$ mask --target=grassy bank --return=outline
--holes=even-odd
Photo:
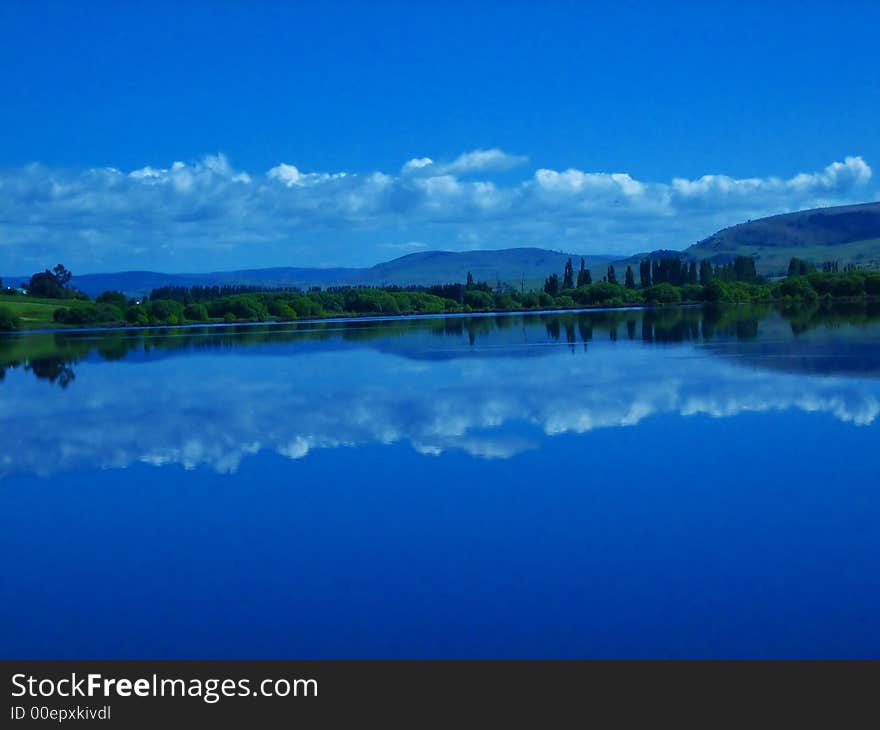
[[[77,308],[91,305],[89,301],[71,300],[64,300],[17,295],[11,296],[0,293],[0,311],[5,310],[13,317],[17,318],[20,323],[19,329],[43,329],[59,327],[64,327],[54,321],[54,313],[61,307],[68,307]]]

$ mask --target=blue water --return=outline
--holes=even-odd
[[[270,328],[25,336],[0,340],[0,632],[2,658],[293,658],[880,657],[880,325],[867,317],[786,318],[776,312],[681,310],[438,320],[332,323]]]

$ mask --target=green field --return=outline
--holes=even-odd
[[[73,308],[91,303],[85,301],[68,299],[45,299],[27,296],[15,295],[0,295],[0,307],[4,307],[20,318],[23,329],[59,328],[63,326],[54,322],[53,317],[55,311],[61,307]]]

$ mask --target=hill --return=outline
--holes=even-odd
[[[553,272],[562,273],[567,260],[571,258],[577,269],[581,255],[536,248],[515,248],[495,251],[483,250],[463,252],[432,251],[415,253],[384,263],[379,264],[367,270],[367,283],[379,285],[384,284],[437,284],[464,281],[469,271],[477,281],[485,281],[494,286],[499,281],[519,288],[522,283],[526,289],[533,288]],[[613,260],[614,256],[586,255],[584,259],[588,267],[599,267]]]
[[[753,220],[724,229],[688,248],[685,253],[698,258],[708,258],[714,261],[725,261],[738,255],[753,256],[756,260],[759,272],[768,275],[785,273],[789,260],[793,256],[819,263],[826,260],[838,260],[842,265],[850,263],[869,268],[880,268],[880,202],[813,209]]]
[[[75,275],[72,284],[92,296],[108,290],[119,290],[130,296],[143,296],[159,286],[246,285],[270,288],[302,288],[353,285],[430,285],[465,281],[468,271],[478,280],[530,290],[540,288],[549,273],[562,274],[566,260],[571,257],[577,270],[582,255],[531,247],[460,252],[438,251],[417,252],[364,268],[329,268],[283,267],[200,273],[164,273],[144,271]],[[601,279],[609,263],[613,263],[621,280],[627,264],[637,273],[640,259],[678,256],[685,259],[708,259],[716,263],[726,262],[737,256],[755,257],[759,273],[766,275],[783,275],[792,256],[818,263],[834,259],[842,265],[851,263],[867,268],[880,269],[880,202],[857,205],[813,209],[753,220],[723,229],[683,251],[659,250],[627,256],[583,255],[595,281]],[[18,284],[30,277],[4,276],[6,284]]]
[[[516,248],[510,249],[457,252],[438,251],[418,252],[365,268],[299,268],[287,267],[201,273],[170,274],[144,271],[75,275],[70,283],[91,296],[110,290],[119,290],[130,296],[146,295],[154,288],[165,286],[220,285],[227,284],[260,286],[268,288],[285,287],[307,288],[347,285],[426,285],[465,281],[469,271],[477,281],[486,281],[494,286],[499,282],[520,288],[532,289],[543,283],[545,277],[552,272],[562,273],[566,260],[570,257],[578,265],[581,256],[537,248]],[[590,255],[584,257],[588,266],[598,270],[612,260],[612,256]],[[28,277],[3,277],[9,285],[25,281]]]

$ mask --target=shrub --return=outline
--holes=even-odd
[[[495,300],[491,293],[480,290],[469,290],[464,293],[464,303],[471,306],[474,309],[480,309],[485,310],[494,309],[495,305]]]
[[[147,325],[149,322],[148,314],[143,306],[133,305],[128,307],[125,313],[125,319],[127,323],[137,326]]]
[[[297,317],[297,312],[286,303],[281,303],[277,305],[275,316],[282,321],[286,321],[295,320]]]
[[[105,291],[96,298],[95,303],[104,303],[114,305],[121,311],[125,311],[127,300],[124,294],[118,291]]]
[[[393,295],[386,291],[367,288],[348,289],[344,294],[344,307],[348,311],[365,314],[400,314],[400,307]],[[300,307],[294,304],[295,310],[300,311]],[[310,314],[317,314],[316,311]]]
[[[228,322],[227,314],[234,320],[256,320],[263,321],[269,319],[269,309],[262,299],[253,295],[238,295],[210,301],[207,306],[208,313],[212,317],[222,317]]]
[[[808,279],[804,277],[789,277],[780,283],[775,290],[776,296],[790,297],[804,301],[815,301],[819,298],[817,292],[813,287]]]
[[[626,290],[618,284],[607,282],[598,282],[582,288],[586,290],[586,295],[587,303],[612,305],[616,299],[620,304],[624,301]]]
[[[704,288],[703,296],[706,301],[715,303],[719,302],[730,301],[730,295],[727,286],[720,280],[714,277]]]
[[[668,304],[679,303],[681,300],[681,293],[678,288],[664,282],[647,288],[643,291],[645,302],[653,304]]]
[[[450,303],[455,307],[455,303],[432,294],[419,294],[416,298],[417,305],[420,311],[427,313],[441,313],[445,311]]]
[[[4,306],[0,306],[0,331],[15,331],[21,329],[21,320],[12,310]]]
[[[494,308],[500,310],[510,310],[517,309],[519,305],[509,293],[496,293],[494,296]]]
[[[806,277],[806,280],[818,295],[831,294],[835,283],[838,277],[821,272],[810,272]]]
[[[839,278],[833,283],[832,295],[839,297],[850,297],[861,296],[864,292],[864,276],[857,274],[851,274]]]
[[[148,314],[150,324],[165,325],[172,325],[181,323],[183,316],[182,306],[179,302],[168,299],[158,299],[150,302],[148,306]]]
[[[186,319],[193,321],[203,322],[209,319],[207,308],[204,304],[198,303],[191,303],[186,306],[184,310],[184,315]]]
[[[114,305],[103,303],[91,303],[83,306],[71,308],[58,308],[53,314],[54,321],[60,323],[81,326],[86,326],[100,324],[115,324],[123,321],[123,311]]]

